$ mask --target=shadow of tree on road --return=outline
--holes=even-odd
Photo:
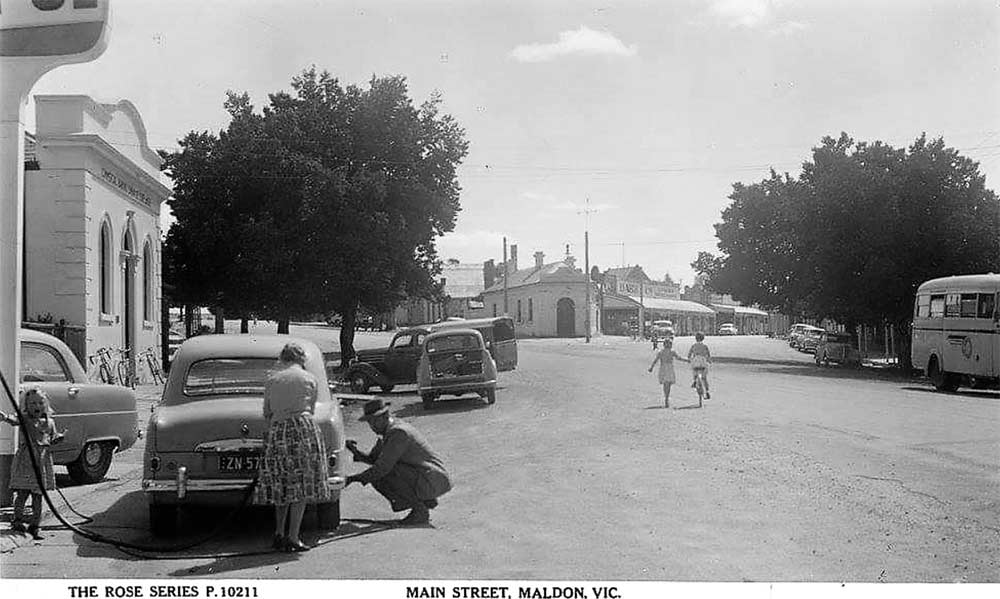
[[[977,390],[971,389],[962,389],[952,392],[940,391],[931,387],[925,387],[907,386],[901,388],[902,390],[923,392],[946,396],[983,398],[986,399],[1000,400],[1000,391]]]

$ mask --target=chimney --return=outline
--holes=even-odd
[[[518,270],[517,257],[517,245],[513,243],[510,247],[510,269],[511,275]]]
[[[483,272],[484,290],[489,288],[497,281],[497,270],[493,259],[483,262]]]
[[[541,268],[544,263],[544,253],[540,251],[534,252],[535,264],[535,268]]]
[[[575,263],[575,259],[576,258],[571,255],[567,255],[564,260],[564,263],[568,265],[571,269],[575,269],[576,268]]]

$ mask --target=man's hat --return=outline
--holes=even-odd
[[[363,407],[364,414],[359,419],[359,421],[368,421],[380,415],[388,412],[391,402],[384,402],[380,399],[374,399],[366,402]]]

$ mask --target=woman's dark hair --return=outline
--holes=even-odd
[[[285,345],[281,351],[279,358],[282,362],[299,364],[301,366],[305,367],[306,358],[306,354],[304,349],[298,343],[290,342]]]

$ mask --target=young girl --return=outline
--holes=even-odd
[[[49,449],[51,445],[61,442],[64,435],[56,431],[55,424],[48,396],[41,390],[31,389],[23,394],[21,409],[25,419],[19,437],[20,441],[12,463],[10,487],[15,493],[13,530],[20,532],[28,531],[36,541],[43,538],[39,531],[42,505],[42,495],[37,482],[29,450],[33,452],[41,472],[45,490],[56,489],[52,457]],[[23,514],[25,505],[29,494],[32,500],[32,515],[26,529]],[[0,412],[0,420],[16,426],[20,423],[17,417]]]
[[[674,359],[678,359],[684,361],[684,358],[676,353],[672,348],[672,340],[669,338],[664,338],[663,347],[656,355],[648,370],[652,372],[654,366],[659,362],[658,379],[663,388],[665,408],[669,408],[669,397],[672,384],[676,381],[676,377],[673,364]]]

